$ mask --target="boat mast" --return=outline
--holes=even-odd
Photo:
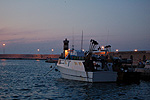
[[[73,30],[72,41],[72,50],[74,50],[74,28]]]
[[[108,31],[106,44],[107,46],[108,44],[109,40],[108,42],[109,36],[109,28]]]
[[[83,49],[83,31],[82,29],[82,33],[81,42],[81,52]]]

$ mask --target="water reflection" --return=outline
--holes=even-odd
[[[5,63],[6,59],[2,59],[1,58],[0,63],[2,63],[2,66],[5,66],[6,65],[6,61]]]
[[[129,99],[148,99],[150,96],[150,82],[141,81],[140,85],[135,84],[125,85],[118,85],[115,83],[88,83],[84,82],[74,81],[63,79],[61,77],[59,71],[55,72],[55,70],[51,71],[48,75],[44,76],[47,72],[51,69],[50,66],[55,66],[55,64],[45,63],[45,61],[39,60],[41,61],[31,60],[11,60],[1,61],[0,59],[0,98],[3,99],[63,99],[68,100],[77,99],[90,100],[94,99],[95,100],[103,99],[107,100],[124,99],[124,100]],[[2,64],[5,63],[4,65]]]
[[[58,86],[58,87],[62,92],[65,97],[70,98],[68,97],[73,97],[75,99],[79,98],[82,99],[88,99],[86,100],[93,99],[101,99],[99,98],[104,97],[108,94],[106,93],[109,93],[117,91],[118,85],[117,87],[116,83],[90,83],[75,81],[67,80],[63,79],[59,79],[61,80],[57,80],[59,81],[58,84],[55,85]],[[63,87],[65,88],[62,88]]]
[[[39,61],[41,60],[37,60],[35,61]]]

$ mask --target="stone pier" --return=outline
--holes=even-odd
[[[108,53],[112,56],[119,57],[126,59],[133,59],[133,64],[138,64],[139,59],[143,60],[141,61],[150,60],[150,51],[121,51],[119,52],[112,52]]]
[[[48,58],[58,58],[61,56],[58,54],[0,54],[0,59],[26,59],[30,60],[35,59],[46,60]]]
[[[150,51],[121,51],[119,52],[109,52],[110,55],[114,57],[120,57],[124,59],[133,59],[133,64],[137,64],[140,58],[142,61],[149,60],[150,60]],[[48,58],[58,58],[61,56],[58,54],[0,54],[0,59],[42,59],[44,60]]]

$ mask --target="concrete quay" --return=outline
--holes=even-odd
[[[58,54],[0,54],[0,59],[20,59],[33,60],[38,60],[36,59],[42,60],[46,60],[48,58],[58,58],[61,56]]]
[[[136,65],[138,64],[139,59],[143,60],[141,61],[150,60],[150,51],[119,51],[117,52],[109,52],[109,56],[110,55],[114,57],[120,57],[124,59],[133,59],[133,64]],[[60,56],[60,54],[0,54],[0,59],[30,59],[28,60],[33,59],[39,59],[43,60],[41,59],[46,60],[48,58],[59,58]]]
[[[149,60],[150,60],[150,51],[121,51],[119,52],[111,52],[109,53],[111,56],[118,57],[125,59],[132,59],[133,60],[133,64],[136,65],[138,64],[140,58],[142,61]]]

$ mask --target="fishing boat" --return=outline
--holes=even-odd
[[[63,56],[59,58],[57,65],[59,71],[60,71],[62,78],[73,80],[83,81],[88,82],[117,82],[117,80],[123,80],[125,75],[126,78],[127,69],[121,69],[121,67],[122,63],[118,61],[120,61],[120,59],[115,59],[115,57],[109,57],[108,53],[111,47],[110,45],[105,47],[105,50],[101,50],[101,48],[96,49],[97,44],[98,46],[98,42],[92,39],[90,41],[89,51],[85,52],[81,50],[77,50],[71,49],[73,50],[68,49],[69,45],[68,47],[69,42],[66,38],[63,42],[64,42],[64,47]],[[130,78],[130,76],[127,77]],[[125,74],[122,74],[123,73]],[[133,77],[133,74],[132,75]]]
[[[147,60],[144,65],[143,62],[140,66],[140,64],[141,63],[139,63],[137,68],[135,68],[135,72],[141,72],[141,79],[146,80],[150,80],[150,60]],[[141,65],[143,65],[142,66],[141,68]],[[140,60],[140,62],[141,62],[141,61]]]
[[[58,58],[47,58],[45,62],[50,63],[57,63],[58,62]]]

